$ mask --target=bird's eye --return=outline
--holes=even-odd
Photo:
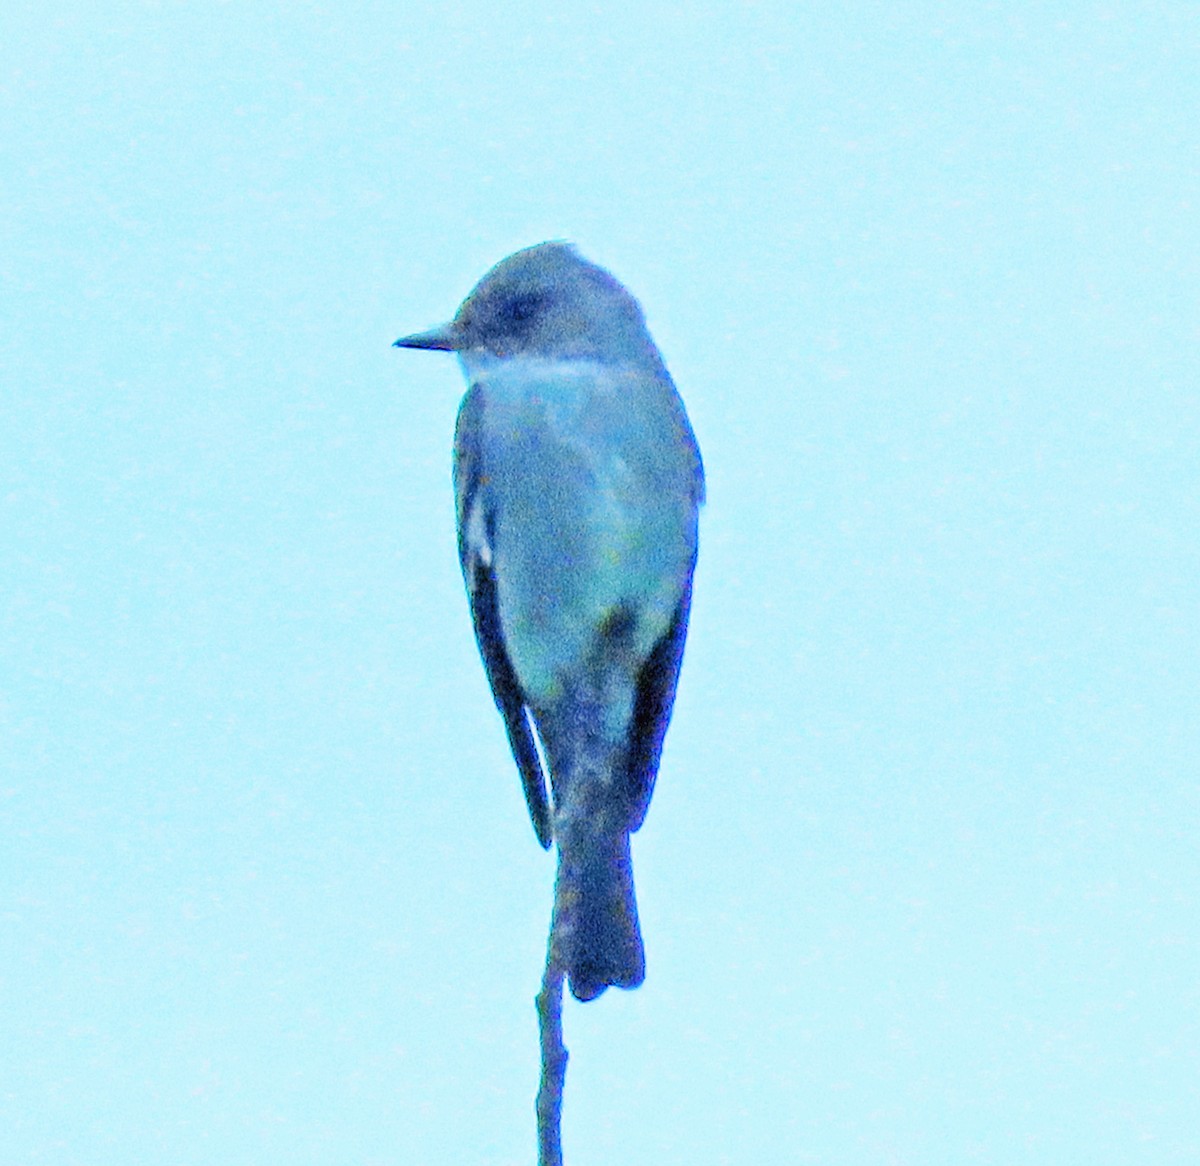
[[[514,297],[509,305],[508,312],[510,319],[517,323],[524,323],[537,314],[544,301],[544,296],[537,293],[530,293]]]

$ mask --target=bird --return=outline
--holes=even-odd
[[[686,410],[634,296],[607,270],[586,260],[571,243],[550,241],[516,251],[485,273],[448,324],[398,339],[395,347],[457,353],[468,386],[456,421],[453,468],[459,556],[479,652],[520,775],[534,831],[543,848],[558,847],[558,901],[567,905],[561,959],[573,995],[582,1002],[596,998],[611,985],[630,990],[644,982],[645,959],[634,891],[630,839],[646,818],[675,697],[689,619],[698,543],[698,517],[705,495],[703,462]]]

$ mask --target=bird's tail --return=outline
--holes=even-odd
[[[618,829],[608,833],[560,839],[558,896],[564,912],[560,952],[573,995],[582,1002],[599,996],[609,985],[629,989],[639,986],[645,977],[644,951],[638,923],[628,832]]]

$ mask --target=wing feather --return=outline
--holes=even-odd
[[[497,708],[503,719],[512,753],[518,768],[533,827],[542,848],[549,848],[552,838],[551,815],[542,765],[536,748],[524,695],[505,647],[492,564],[491,528],[484,495],[480,489],[482,474],[476,435],[482,399],[474,387],[463,400],[456,429],[455,450],[455,475],[459,554],[477,642]]]
[[[639,673],[627,758],[626,787],[629,803],[631,832],[640,828],[648,810],[660,761],[663,744],[673,707],[687,631],[691,599],[691,576],[690,572],[670,627],[656,645]]]

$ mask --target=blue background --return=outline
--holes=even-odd
[[[568,237],[637,293],[689,407],[710,476],[691,640],[657,795],[634,852],[649,965],[645,988],[567,1009],[566,1149],[569,1163],[1164,1164],[1200,1161],[1200,873],[1198,869],[1200,165],[1200,13],[1192,4],[1104,3],[577,5],[7,4],[0,41],[0,1161],[19,1165],[532,1162],[536,992],[551,897],[552,863],[536,846],[472,638],[456,560],[448,450],[462,381],[452,359],[389,349],[395,336],[445,320],[488,266],[521,245]]]

